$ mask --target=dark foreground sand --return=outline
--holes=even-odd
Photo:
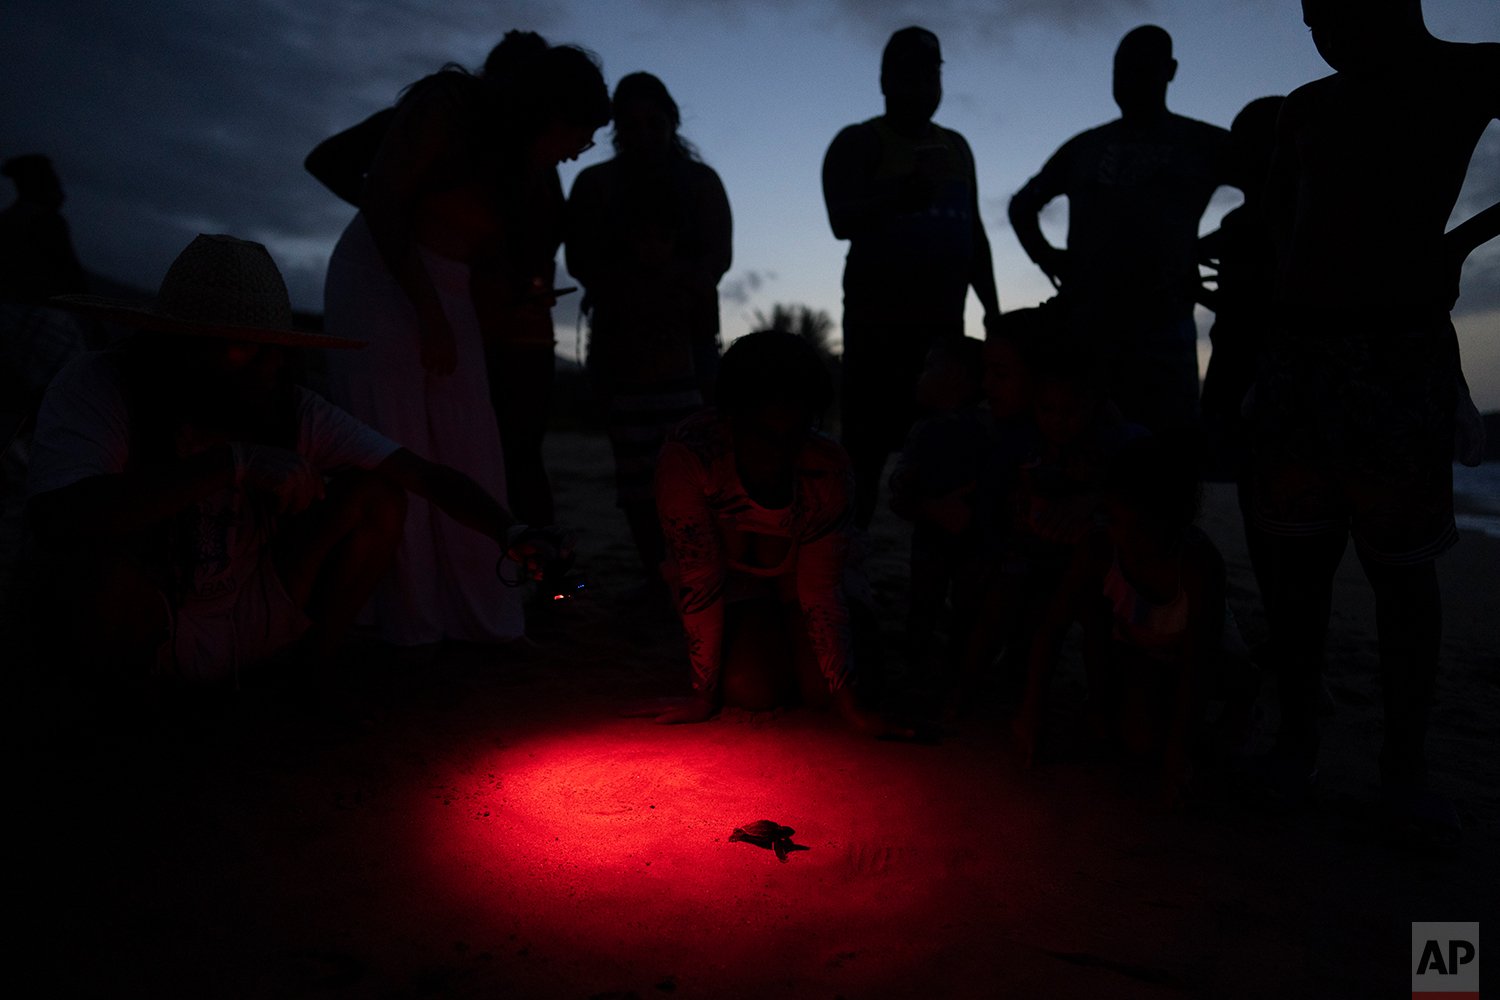
[[[186,727],[142,716],[133,737],[92,741],[30,735],[66,707],[12,702],[9,915],[7,978],[28,996],[338,998],[501,997],[1399,997],[1409,990],[1410,920],[1481,920],[1486,978],[1494,982],[1500,835],[1500,544],[1474,535],[1444,560],[1448,659],[1430,744],[1434,786],[1457,801],[1466,828],[1454,837],[1425,842],[1393,837],[1375,818],[1375,754],[1381,729],[1370,600],[1351,556],[1341,577],[1327,679],[1335,699],[1318,800],[1297,816],[1272,816],[1215,787],[1176,816],[1157,810],[1144,777],[1082,754],[1072,729],[1081,681],[1064,677],[1049,760],[1024,773],[1006,756],[1000,711],[984,707],[937,747],[859,740],[826,717],[795,711],[671,729],[619,715],[623,706],[685,685],[685,666],[671,617],[624,601],[632,554],[611,499],[608,448],[599,437],[559,433],[549,445],[564,517],[582,530],[581,557],[595,591],[535,619],[536,650],[523,654],[469,648],[403,656],[365,645],[338,722],[317,724],[257,697]],[[1234,607],[1252,641],[1262,630],[1230,494],[1212,490],[1204,522],[1230,559]],[[901,524],[882,514],[872,572],[893,644],[905,590]],[[795,827],[798,850],[782,865],[771,852],[726,840],[733,827],[763,817]]]

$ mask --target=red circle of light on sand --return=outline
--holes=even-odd
[[[730,969],[751,979],[766,970],[767,956],[815,946],[808,940],[834,927],[860,944],[865,963],[895,972],[911,955],[885,943],[902,939],[912,920],[934,921],[956,893],[994,905],[1017,898],[1011,886],[1026,870],[1007,866],[999,879],[965,860],[991,850],[997,841],[1025,852],[1028,820],[990,812],[984,842],[952,852],[953,840],[970,841],[968,797],[940,758],[904,746],[857,739],[830,717],[795,712],[768,724],[725,722],[667,728],[644,720],[612,719],[569,731],[532,731],[506,746],[452,747],[449,767],[414,805],[422,842],[424,893],[433,914],[459,915],[469,939],[484,935],[541,956],[574,956],[621,969],[654,968],[719,975]],[[783,865],[770,850],[727,840],[735,826],[765,818],[793,827],[800,846]]]

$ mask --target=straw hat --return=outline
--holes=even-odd
[[[60,307],[87,313],[109,322],[166,333],[303,347],[352,348],[365,346],[363,342],[294,328],[288,292],[276,265],[263,245],[224,235],[199,235],[179,254],[164,276],[154,302],[146,306],[93,295],[64,295],[49,300]]]

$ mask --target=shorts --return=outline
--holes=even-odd
[[[654,483],[657,459],[669,433],[680,422],[703,408],[703,398],[698,386],[689,378],[624,392],[596,385],[595,391],[604,401],[607,430],[615,465],[616,502],[621,508],[650,503],[654,500]]]
[[[1333,320],[1322,326],[1303,321],[1289,326],[1274,341],[1249,403],[1255,524],[1271,536],[1294,537],[1349,532],[1363,559],[1390,565],[1413,565],[1432,560],[1457,542],[1452,484],[1458,346],[1446,314],[1365,321]]]

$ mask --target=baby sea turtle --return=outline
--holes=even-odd
[[[792,843],[791,838],[795,831],[791,828],[769,820],[760,820],[736,828],[728,838],[729,842],[746,842],[765,849],[773,850],[780,862],[786,863],[789,852],[795,849],[806,849]]]

